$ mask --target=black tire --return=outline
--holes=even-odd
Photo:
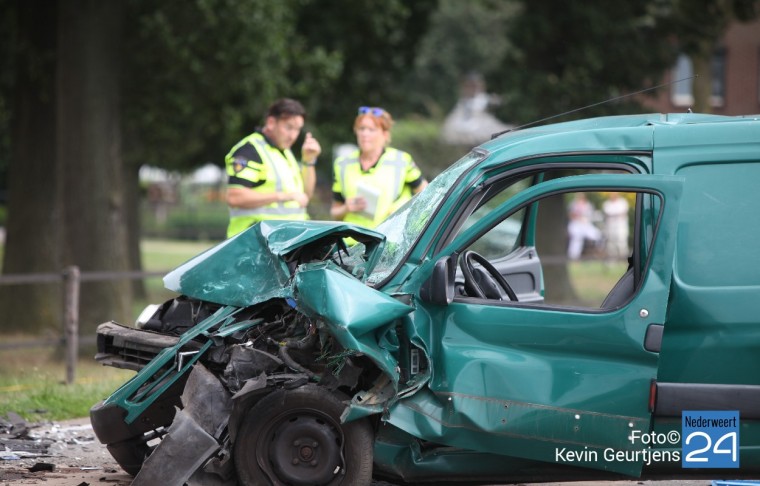
[[[373,453],[373,433],[367,418],[341,425],[340,416],[346,406],[340,401],[346,398],[321,387],[308,385],[292,390],[278,390],[266,396],[248,411],[239,429],[234,446],[234,461],[240,484],[248,486],[268,485],[307,486],[355,486],[370,485],[372,477]]]
[[[146,444],[141,436],[140,438],[120,442],[107,445],[107,449],[116,462],[121,466],[124,471],[133,476],[137,475],[145,461],[152,451],[152,448]]]

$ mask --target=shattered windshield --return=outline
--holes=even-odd
[[[371,285],[377,284],[389,276],[394,269],[398,266],[417,240],[432,216],[461,174],[487,156],[487,152],[473,151],[462,158],[439,175],[421,192],[401,207],[375,229],[386,236],[386,242],[379,261],[368,278],[367,283]]]

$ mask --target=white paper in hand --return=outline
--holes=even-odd
[[[374,219],[376,214],[380,194],[380,190],[374,187],[362,184],[357,184],[357,196],[365,199],[366,205],[364,209],[361,213],[369,218]]]

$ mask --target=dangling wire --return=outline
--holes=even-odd
[[[693,75],[693,76],[673,81],[637,91],[609,99],[562,113],[543,118],[517,127],[510,128],[500,132],[495,133],[490,137],[493,139],[503,134],[518,130],[527,127],[546,121],[597,106],[619,100],[625,98],[661,88],[667,86],[696,78],[699,75]]]

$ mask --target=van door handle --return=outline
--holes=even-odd
[[[661,349],[662,339],[664,329],[664,325],[660,324],[649,324],[646,331],[644,342],[644,349],[648,351],[653,352],[659,353]]]

